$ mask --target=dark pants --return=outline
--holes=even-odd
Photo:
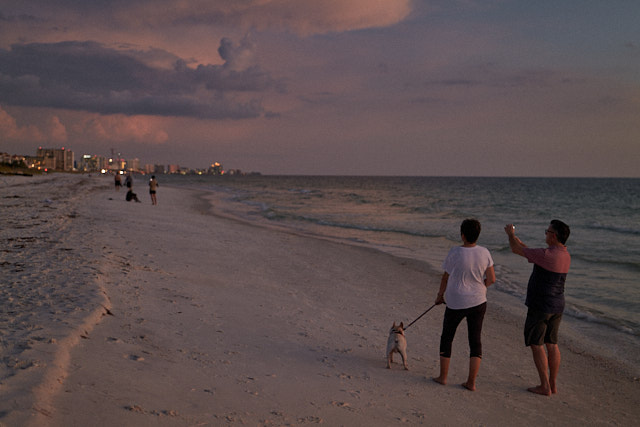
[[[450,358],[451,354],[453,340],[458,326],[465,317],[467,319],[468,337],[470,352],[470,357],[482,357],[482,347],[481,338],[482,326],[486,310],[486,302],[477,306],[465,309],[457,310],[446,308],[444,317],[442,333],[440,343],[440,356]]]

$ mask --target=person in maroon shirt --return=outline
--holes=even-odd
[[[535,365],[540,378],[540,385],[527,389],[534,393],[548,395],[557,393],[557,378],[561,357],[558,345],[558,332],[565,304],[564,295],[564,287],[571,260],[570,255],[565,245],[570,233],[569,226],[558,220],[552,220],[549,226],[545,232],[547,248],[533,249],[527,247],[515,234],[515,227],[511,224],[505,225],[505,231],[509,238],[510,247],[513,253],[524,257],[534,265],[528,284],[527,293],[525,304],[528,308],[527,317],[524,330],[525,344],[531,347]]]

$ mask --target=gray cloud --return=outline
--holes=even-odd
[[[226,62],[221,65],[200,65],[195,68],[188,67],[186,61],[177,58],[172,69],[151,65],[144,60],[140,52],[112,49],[95,42],[65,42],[48,44],[38,43],[12,46],[11,50],[0,50],[0,103],[6,105],[61,108],[109,114],[178,116],[219,119],[237,119],[258,117],[264,112],[259,99],[263,92],[280,88],[280,84],[267,73],[256,66],[239,66],[240,59],[248,57],[251,46],[245,43],[236,48],[228,39],[223,39],[219,50]]]
[[[567,84],[577,83],[576,78],[548,69],[531,69],[509,70],[501,69],[492,64],[483,64],[476,66],[472,66],[456,73],[460,76],[434,80],[428,80],[424,82],[424,87],[452,87],[475,88],[547,88]]]
[[[12,15],[6,15],[2,12],[0,12],[0,22],[9,23],[14,23],[18,22],[25,23],[34,23],[40,21],[36,16],[26,14]]]

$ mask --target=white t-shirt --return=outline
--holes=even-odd
[[[473,307],[486,302],[486,295],[487,289],[484,283],[485,271],[494,264],[489,251],[483,247],[478,245],[471,247],[465,247],[459,246],[451,249],[443,263],[443,269],[449,276],[445,293],[445,300],[448,308],[455,309],[463,309]]]

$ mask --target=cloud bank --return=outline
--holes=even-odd
[[[187,1],[163,0],[91,1],[62,0],[55,2],[37,0],[10,5],[0,0],[0,38],[5,40],[5,47],[0,49],[0,104],[7,106],[53,108],[110,115],[114,114],[189,117],[204,119],[248,119],[274,115],[263,107],[263,99],[271,92],[285,92],[284,84],[256,63],[256,46],[248,35],[257,31],[288,32],[303,36],[387,26],[400,22],[411,13],[411,0],[242,0],[193,0]],[[218,49],[207,47],[217,33]],[[209,59],[203,61],[191,55]]]
[[[0,50],[0,103],[14,106],[59,108],[109,114],[174,116],[216,119],[238,119],[259,117],[264,111],[257,94],[277,88],[278,84],[268,73],[255,66],[248,66],[246,58],[250,56],[250,45],[246,43],[236,47],[229,39],[223,39],[219,50],[225,61],[222,65],[199,65],[195,68],[188,67],[186,61],[177,58],[172,70],[150,65],[137,57],[138,52],[112,49],[95,42],[36,43],[24,45],[13,45],[11,50]]]
[[[32,125],[26,126],[21,126],[17,123],[16,119],[7,112],[0,106],[0,135],[2,135],[4,141],[18,141],[27,140],[35,142],[45,142],[45,135],[37,127]]]
[[[388,26],[400,22],[412,12],[411,0],[229,0],[194,0],[186,1],[164,0],[139,0],[100,2],[80,2],[72,0],[65,0],[54,3],[63,10],[72,10],[83,16],[100,14],[106,24],[132,28],[143,27],[159,29],[169,27],[219,26],[259,30],[286,31],[305,36],[319,34]],[[49,12],[55,13],[49,3],[40,1]]]

